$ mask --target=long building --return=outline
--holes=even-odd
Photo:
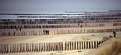
[[[121,32],[121,11],[119,10],[109,10],[111,11],[97,12],[91,12],[77,13],[79,14],[73,13],[57,14],[4,14],[0,14],[0,36],[19,36],[36,35],[48,35],[65,34],[75,34],[92,33],[99,33],[112,32],[116,31],[114,32]]]

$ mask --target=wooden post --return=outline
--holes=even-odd
[[[89,42],[89,50],[91,46],[90,44],[90,40]]]
[[[11,44],[11,53],[13,53],[13,44]]]
[[[79,50],[79,42],[77,40],[77,50]]]
[[[83,41],[83,49],[85,49],[85,41]]]
[[[2,44],[0,44],[0,53],[2,53]]]
[[[41,42],[40,44],[40,50],[42,53],[42,46],[43,46]]]
[[[69,43],[69,50],[71,50],[71,40]]]
[[[50,51],[52,51],[52,43],[50,43]]]
[[[19,43],[19,52],[22,52],[22,43]]]
[[[82,49],[84,49],[84,41],[82,41]]]
[[[14,45],[14,49],[15,47],[14,53],[18,52],[17,51],[17,47],[15,43]]]
[[[77,41],[75,41],[75,50],[77,50]]]
[[[95,46],[96,44],[96,49],[98,45],[98,42],[97,40]]]
[[[30,52],[32,52],[32,43],[30,43],[29,47],[30,45]]]
[[[18,43],[16,43],[16,50],[17,54],[19,49],[18,48]]]
[[[32,52],[35,52],[35,43],[32,43]]]
[[[20,52],[20,43],[17,43],[18,48],[18,52]]]
[[[37,43],[37,48],[39,53],[39,43]]]
[[[42,50],[40,48],[42,47],[40,45],[42,44],[38,43],[39,45],[38,49],[39,47],[39,52]]]
[[[6,45],[6,44],[4,44],[4,53],[6,53],[6,48],[7,50]]]
[[[84,50],[86,46],[86,42],[84,40]]]
[[[8,53],[10,53],[10,44],[8,44]],[[0,49],[1,49],[1,48],[0,47]]]
[[[24,43],[25,47],[24,45],[25,49],[24,47],[24,52],[27,52],[27,47],[26,43]]]
[[[4,52],[4,45],[2,43],[1,48],[3,54]]]
[[[96,41],[94,41],[94,48],[96,48]]]
[[[91,41],[91,49],[93,49],[93,41]]]
[[[43,51],[45,51],[45,43],[43,43]]]
[[[50,51],[50,41],[48,44],[48,51]]]
[[[65,41],[65,49],[66,51],[66,47],[67,43]]]
[[[81,44],[82,41],[78,41],[79,49],[82,49]]]
[[[29,47],[27,42],[26,45],[26,52],[29,52]]]
[[[72,51],[74,48],[73,49],[74,45],[73,47],[74,43],[72,42]]]
[[[88,49],[88,41],[86,41],[86,49]]]

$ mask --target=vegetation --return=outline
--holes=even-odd
[[[102,44],[95,52],[96,54],[94,55],[121,55],[121,38],[113,38],[109,40]]]

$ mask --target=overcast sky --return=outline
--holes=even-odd
[[[120,10],[121,8],[121,0],[0,0],[0,13],[34,13],[38,14],[43,13],[64,13],[66,11],[91,11],[102,10],[100,11],[105,10]]]

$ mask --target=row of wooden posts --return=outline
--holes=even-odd
[[[71,41],[67,42],[55,42],[41,43],[23,43],[9,44],[0,44],[0,53],[13,53],[28,52],[41,52],[52,51],[56,51],[71,50],[76,50],[87,49],[91,49],[99,47],[97,46],[102,42],[100,41]]]

